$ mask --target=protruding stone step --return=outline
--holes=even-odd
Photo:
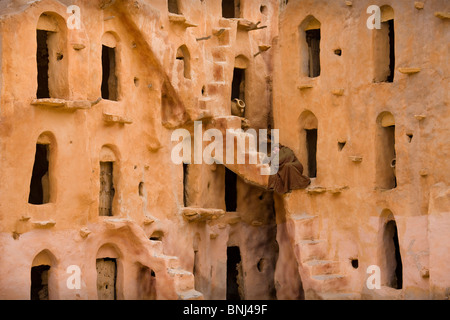
[[[293,229],[291,233],[292,233],[294,237],[295,243],[297,243],[302,240],[313,240],[319,238],[319,221],[318,216],[313,216],[306,214],[295,214],[290,216],[290,220],[293,225]]]
[[[318,298],[322,300],[359,300],[361,299],[361,295],[356,293],[317,293]]]
[[[216,46],[218,47],[213,47],[211,50],[212,57],[214,62],[226,62],[227,60],[227,56],[230,51],[231,54],[231,50],[227,50],[232,48],[230,47],[232,46]]]
[[[179,301],[180,300],[204,300],[203,294],[195,290],[187,290],[189,291],[184,291],[176,293],[178,294]]]
[[[182,208],[181,209],[181,213],[184,219],[189,222],[201,222],[213,220],[217,219],[225,214],[225,211],[221,209],[202,208],[192,207],[184,207]]]
[[[192,273],[182,269],[178,268],[168,268],[168,274],[172,277],[174,278],[174,282],[177,292],[181,292],[190,290],[194,288],[194,285],[195,281],[194,276]]]
[[[208,91],[208,95],[213,96],[222,96],[229,87],[228,86],[226,82],[222,81],[213,81],[209,83],[208,82],[206,90]]]
[[[177,24],[185,28],[193,27],[197,27],[198,25],[193,23],[193,22],[188,21],[183,15],[170,13],[169,12],[168,17],[170,22],[176,24]]]
[[[162,255],[163,251],[163,245],[162,241],[158,241],[152,240],[149,239],[149,244],[151,247],[151,248],[155,254],[160,255],[158,254]]]
[[[214,36],[216,36],[219,40],[219,44],[222,46],[230,45],[231,36],[230,35],[230,31],[231,29],[227,27],[220,27],[216,28],[213,28],[212,32]]]
[[[94,105],[98,103],[96,102],[86,101],[82,100],[78,101],[73,101],[61,99],[47,98],[43,99],[34,99],[31,103],[32,105],[42,107],[55,109],[62,110],[74,111],[80,109],[88,109]]]
[[[298,242],[296,248],[299,252],[302,263],[312,260],[324,260],[327,252],[327,242],[323,240],[303,240]]]
[[[320,260],[310,260],[304,263],[304,267],[308,269],[311,276],[320,275],[324,275],[335,274],[339,272],[340,270],[340,265],[338,261]]]
[[[311,282],[313,289],[317,292],[335,292],[341,289],[345,284],[346,280],[345,276],[338,274],[327,274],[323,275],[317,275],[311,276]]]
[[[239,117],[231,116],[222,116],[220,117],[215,117],[214,120],[215,124],[215,128],[221,131],[223,136],[225,137],[227,133],[227,130],[238,129],[241,127],[241,120]]]
[[[225,81],[225,68],[227,67],[227,63],[225,62],[214,62],[213,65],[213,78],[215,82],[218,82]]]
[[[166,266],[171,269],[178,269],[179,267],[179,258],[175,256],[170,256],[162,254],[154,254],[153,256],[156,258],[165,260],[166,262]]]
[[[133,122],[131,119],[123,115],[113,114],[107,113],[103,113],[103,120],[105,123],[112,124],[132,124]]]

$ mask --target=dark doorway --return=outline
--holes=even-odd
[[[118,92],[117,88],[118,84],[116,73],[116,55],[115,48],[111,48],[107,46],[103,45],[102,48],[102,69],[103,73],[102,78],[102,85],[101,89],[102,93],[102,98],[109,100],[117,101],[118,97]]]
[[[30,191],[29,196],[28,203],[35,205],[40,205],[45,204],[49,202],[49,163],[48,158],[49,152],[49,145],[37,144],[32,176],[30,186]]]
[[[397,289],[402,289],[402,261],[400,251],[399,241],[397,227],[396,223],[393,219],[386,224],[385,231],[385,245],[386,257],[388,280],[388,286]]]
[[[227,300],[243,300],[239,291],[239,280],[242,276],[241,256],[239,247],[228,247],[227,250]]]
[[[316,129],[312,129],[310,130],[306,130],[306,141],[308,157],[308,173],[310,178],[316,178],[317,176],[317,161],[316,156],[317,152],[317,148],[318,130]]]
[[[386,81],[389,82],[393,82],[394,78],[395,68],[395,37],[394,24],[394,20],[390,20],[386,22],[388,24],[389,30],[389,62],[390,60],[389,67],[390,72],[389,74]]]
[[[149,268],[144,266],[139,269],[138,276],[138,294],[139,300],[156,300],[157,296],[156,289],[156,281],[155,272]]]
[[[31,300],[49,300],[48,281],[50,266],[45,265],[38,266],[32,267],[31,272]]]
[[[185,163],[183,163],[183,201],[184,207],[188,207],[188,192],[187,188],[188,180],[189,169],[189,165]]]
[[[374,33],[373,53],[374,63],[374,82],[390,82],[390,83],[394,81],[395,67],[395,26],[394,19],[390,19],[385,21],[381,23],[381,28]]]
[[[397,187],[396,167],[396,163],[395,130],[395,125],[384,127],[380,125],[378,136],[377,179],[377,183],[379,188],[388,190],[393,189]]]
[[[235,68],[234,71],[233,75],[232,88],[232,95],[231,100],[238,99],[245,101],[245,69]]]
[[[239,18],[240,16],[240,0],[222,0],[222,16],[225,18]]]
[[[306,30],[306,40],[308,45],[309,59],[309,77],[313,78],[320,76],[321,71],[320,60],[320,47],[321,33],[320,29],[315,29],[311,30]]]
[[[36,56],[37,60],[37,64],[38,78],[37,76],[38,83],[37,94],[36,92],[37,99],[41,99],[50,98],[49,87],[49,52],[47,43],[48,37],[48,32],[43,30],[37,30],[37,52]]]
[[[171,13],[175,14],[179,14],[178,3],[178,1],[176,0],[168,0],[168,11]]]
[[[229,212],[236,212],[237,208],[237,175],[233,172],[227,168],[225,168],[225,195],[226,211]]]

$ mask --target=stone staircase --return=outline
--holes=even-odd
[[[233,31],[226,19],[221,19],[218,27],[213,28],[212,33],[214,39],[209,41],[216,41],[217,45],[211,48],[212,64],[212,77],[210,82],[206,84],[205,89],[207,96],[199,98],[199,106],[200,114],[208,113],[212,116],[219,116],[230,113],[231,105],[222,102],[224,98],[229,96],[230,92],[230,81],[227,82],[227,74],[229,74],[231,70],[227,69],[234,65],[234,61],[230,61],[234,58],[234,51],[232,45],[232,33]]]
[[[264,153],[258,152],[253,150],[249,150],[247,141],[245,148],[242,152],[243,156],[241,160],[244,160],[242,164],[238,164],[237,139],[244,141],[255,138],[253,136],[243,131],[233,131],[241,129],[241,125],[242,119],[234,116],[226,116],[214,118],[214,127],[222,132],[224,138],[223,145],[223,161],[225,166],[243,179],[247,183],[264,188],[268,187],[270,168],[268,164],[263,162],[266,156]],[[233,164],[227,162],[227,152],[233,152]],[[234,150],[231,146],[227,145],[227,133],[228,135],[228,140],[234,140]]]
[[[339,261],[335,261],[328,259],[328,244],[326,240],[320,238],[320,232],[319,217],[305,214],[291,214],[286,217],[287,221],[287,228],[298,264],[299,270],[305,293],[305,299],[310,300],[347,300],[358,299],[358,295],[346,292],[348,279],[341,271],[341,266]]]
[[[152,254],[154,258],[164,261],[168,276],[169,279],[173,282],[173,286],[177,296],[178,300],[204,300],[203,294],[195,290],[194,286],[195,282],[194,274],[181,268],[180,265],[179,258],[175,256],[170,256],[162,254],[162,242],[160,248],[157,253]]]
[[[90,226],[90,237],[96,236],[105,237],[113,231],[115,231],[115,235],[124,242],[132,242],[137,247],[145,249],[140,251],[140,255],[135,258],[142,264],[150,267],[156,272],[157,282],[157,299],[162,300],[204,300],[203,294],[195,290],[195,281],[194,276],[191,272],[181,269],[179,257],[165,255],[163,252],[163,243],[160,241],[149,240],[143,229],[135,222],[128,219],[113,218],[104,220],[101,224]],[[160,288],[158,283],[163,284]]]

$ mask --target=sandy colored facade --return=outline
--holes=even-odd
[[[381,299],[448,299],[450,290],[449,263],[450,191],[448,170],[448,75],[449,5],[444,1],[369,1],[183,0],[42,1],[0,0],[0,270],[0,299]],[[281,143],[294,151],[313,183],[306,189],[279,195],[267,189],[268,177],[259,174],[267,165],[176,164],[172,160],[172,133],[179,128],[194,134],[196,120],[205,129],[279,129]],[[369,5],[381,6],[381,29],[370,30],[367,25]],[[379,266],[381,288],[370,290],[367,284],[369,266]],[[245,102],[244,114],[232,101]]]

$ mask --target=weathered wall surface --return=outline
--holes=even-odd
[[[222,19],[221,1],[179,1],[179,14],[169,14],[167,1],[58,1],[46,0],[32,3],[25,1],[1,1],[1,32],[0,178],[1,266],[4,272],[0,280],[0,299],[30,299],[30,271],[35,257],[44,250],[50,267],[49,299],[98,299],[96,259],[113,258],[117,260],[117,299],[142,299],[142,286],[156,285],[157,299],[198,298],[202,296],[194,281],[194,240],[197,233],[202,235],[198,250],[201,263],[195,269],[206,277],[201,291],[204,297],[224,299],[226,295],[226,253],[228,244],[240,245],[244,268],[248,277],[245,295],[250,298],[274,298],[273,283],[261,280],[273,277],[277,248],[267,252],[266,247],[274,247],[276,230],[272,204],[259,204],[259,191],[240,183],[239,211],[231,225],[226,221],[190,223],[183,219],[183,169],[171,161],[171,132],[179,125],[192,130],[192,121],[206,116],[231,116],[231,86],[236,57],[240,55],[246,69],[246,117],[255,129],[268,127],[271,104],[270,89],[271,51],[258,54],[260,46],[269,46],[277,30],[278,6],[275,1],[241,1],[242,26],[238,26],[238,19]],[[64,100],[37,100],[36,28],[46,28],[38,25],[43,12],[50,17],[50,28],[61,38],[57,47],[58,61],[51,51],[49,77],[61,91],[55,89],[50,97]],[[33,205],[28,202],[37,142],[49,145],[50,202],[42,205]],[[116,49],[117,102],[102,98],[102,44]],[[218,176],[205,165],[198,181],[215,181],[213,188],[202,192],[202,199],[195,206],[225,210],[223,174]],[[99,216],[100,161],[114,161],[112,217]],[[81,290],[68,290],[66,270],[72,264],[82,268]],[[66,23],[71,14],[66,11],[71,4],[81,8],[81,29],[67,29]],[[149,278],[145,266],[154,273],[156,279],[147,285],[138,282]],[[177,49],[184,45],[187,50],[183,61],[177,60]],[[264,257],[267,267],[261,272],[255,271],[257,262]],[[268,28],[248,31],[249,24],[259,22]],[[114,246],[112,253],[100,254],[102,245]],[[250,225],[255,219],[265,219],[263,227]],[[248,213],[255,217],[245,223],[239,219]],[[190,73],[187,78],[183,64],[189,63]]]
[[[111,299],[112,260],[116,264],[116,299],[226,299],[229,272],[227,248],[240,247],[239,293],[243,299],[378,299],[448,298],[449,283],[448,226],[448,125],[448,18],[443,18],[450,9],[445,0],[423,1],[423,7],[410,1],[352,1],[290,0],[240,0],[239,18],[222,18],[221,0],[178,0],[178,13],[168,13],[168,0],[104,1],[0,1],[0,278],[0,299],[30,299],[32,267],[49,265],[48,279],[41,280],[51,299],[98,299],[102,285]],[[204,129],[249,127],[254,129],[279,128],[281,143],[293,149],[308,173],[313,166],[308,158],[307,130],[317,130],[317,174],[308,190],[297,190],[281,197],[255,185],[255,165],[237,169],[236,210],[227,210],[224,165],[191,164],[187,172],[171,160],[173,129],[182,128],[194,133],[194,121],[202,121]],[[388,70],[388,25],[383,24],[384,35],[366,27],[368,5],[390,5],[394,11],[383,11],[383,20],[395,20],[395,69],[393,82],[372,81]],[[49,171],[42,185],[49,185],[49,202],[38,206],[28,203],[37,143],[48,147]],[[50,99],[37,97],[38,81],[36,29],[49,32],[49,80]],[[234,67],[245,68],[245,121],[230,114]],[[110,76],[108,89],[115,92],[107,99],[101,85],[106,72],[102,45],[114,49],[116,85]],[[366,269],[373,264],[381,267],[382,290],[368,290]],[[308,57],[320,47],[320,77],[308,78]],[[69,289],[67,267],[75,265],[81,269],[81,289]],[[67,27],[69,5],[81,8],[81,28],[73,30]],[[309,49],[305,31],[320,28],[320,46]],[[393,276],[396,252],[401,254],[402,275]],[[102,281],[101,259],[109,261],[108,283]],[[111,205],[112,216],[99,216],[99,206],[107,208],[112,189]],[[399,249],[395,248],[393,236],[392,220],[397,224]],[[113,162],[112,175],[101,169],[100,162]],[[392,288],[392,281],[402,278],[402,289]],[[105,177],[111,177],[111,188],[105,192]],[[385,187],[395,173],[396,187]],[[390,144],[391,134],[395,131],[395,144]],[[389,165],[395,155],[395,172]]]
[[[307,191],[295,191],[284,199],[287,205],[287,214],[297,231],[294,247],[299,250],[297,257],[302,260],[311,248],[303,241],[308,240],[324,240],[321,256],[322,260],[339,261],[339,267],[331,273],[344,276],[338,287],[344,292],[365,292],[365,298],[378,297],[394,298],[400,295],[408,299],[418,298],[445,297],[443,293],[449,285],[448,269],[448,254],[444,254],[446,244],[435,241],[448,220],[447,208],[434,209],[434,202],[443,203],[448,185],[448,128],[445,124],[449,117],[448,106],[448,20],[436,17],[435,12],[448,12],[449,8],[445,1],[423,1],[423,10],[410,1],[353,1],[351,6],[344,1],[290,1],[280,13],[280,27],[274,71],[274,107],[275,127],[280,129],[281,142],[294,150],[303,164],[307,164],[304,129],[309,129],[304,112],[308,110],[316,117],[318,134],[317,149],[317,176]],[[370,5],[390,5],[394,11],[395,39],[395,72],[393,82],[373,82],[376,66],[373,52],[377,51],[376,33],[381,31],[367,29],[366,22],[370,15],[365,12]],[[403,289],[391,291],[384,287],[381,291],[365,289],[366,270],[369,265],[380,265],[382,274],[388,271],[383,266],[384,245],[381,237],[387,216],[391,213],[397,224],[400,249],[403,266]],[[382,153],[389,152],[386,146],[377,144],[380,134],[377,119],[382,112],[390,112],[395,120],[395,142],[397,187],[387,190],[377,183],[381,171],[376,171]],[[308,57],[299,53],[307,47],[304,28],[311,15],[320,22],[320,76],[311,79],[305,72],[305,58],[307,67]],[[307,280],[303,277],[305,289],[316,293],[318,284],[306,284]],[[299,268],[305,277],[310,267],[303,261]],[[419,68],[420,72],[406,75],[403,68]],[[351,259],[359,259],[359,269],[352,268]],[[340,56],[335,53],[336,49],[342,50]],[[439,284],[435,283],[434,278],[439,278]]]

